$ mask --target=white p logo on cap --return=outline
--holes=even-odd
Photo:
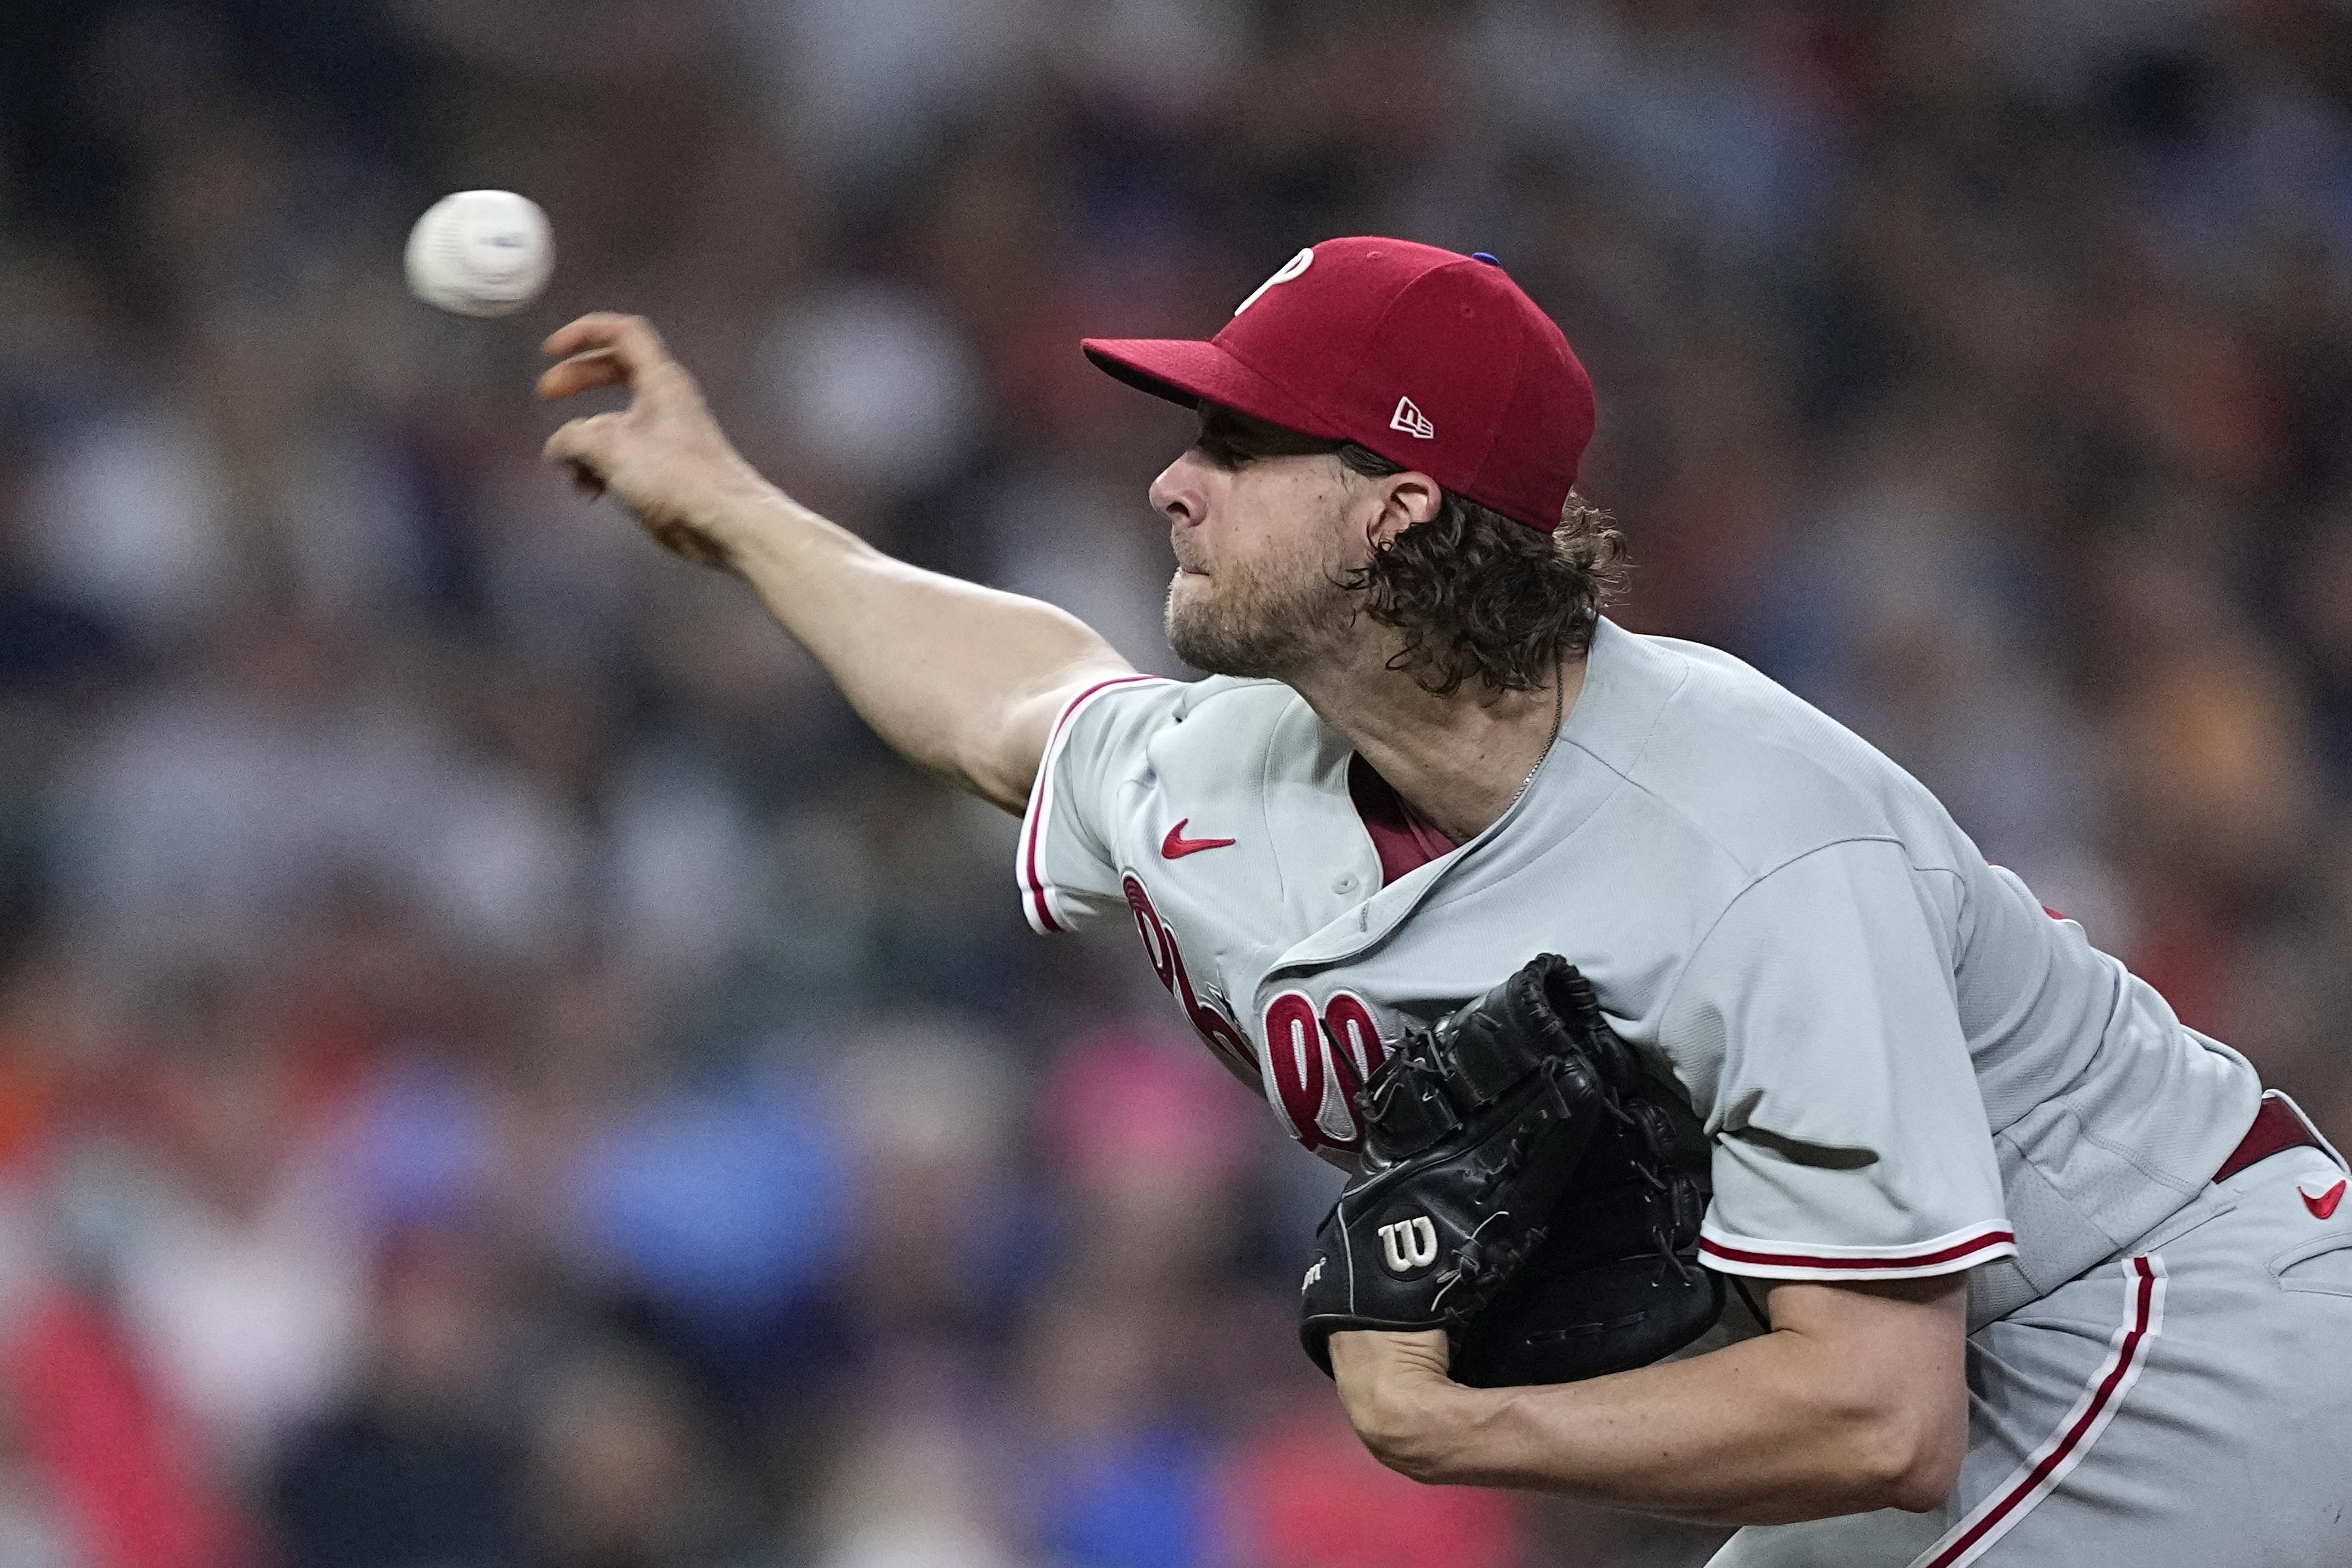
[[[1308,269],[1314,259],[1314,249],[1310,247],[1303,248],[1262,283],[1236,307],[1234,313],[1237,318],[1272,287],[1296,279]]]

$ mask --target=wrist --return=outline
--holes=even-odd
[[[814,514],[746,466],[740,474],[730,474],[713,486],[694,509],[694,527],[726,554],[730,564],[740,571],[747,561],[785,547],[806,522],[814,521]]]
[[[1401,1392],[1390,1428],[1373,1452],[1386,1466],[1426,1485],[1459,1484],[1484,1472],[1480,1445],[1495,1397],[1492,1391],[1465,1386],[1443,1376],[1418,1380]]]
[[[1349,1421],[1369,1450],[1387,1467],[1424,1483],[1440,1484],[1476,1466],[1476,1436],[1485,1424],[1492,1393],[1457,1384],[1445,1373],[1443,1352],[1417,1341],[1443,1341],[1443,1335],[1363,1333],[1333,1336],[1332,1348],[1335,1376]]]

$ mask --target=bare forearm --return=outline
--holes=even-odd
[[[1890,1507],[1933,1508],[1950,1489],[1966,1446],[1965,1284],[1948,1278],[1853,1288],[1790,1282],[1771,1290],[1772,1332],[1700,1356],[1566,1385],[1486,1390],[1464,1387],[1446,1377],[1446,1338],[1441,1333],[1345,1332],[1331,1339],[1334,1374],[1352,1424],[1382,1462],[1424,1481],[1549,1490],[1596,1503],[1713,1523],[1772,1523]]]
[[[1546,1490],[1597,1503],[1717,1524],[1783,1522],[1888,1506],[1931,1506],[1939,1499],[1911,1484],[1920,1437],[1869,1408],[1844,1406],[1816,1386],[1789,1335],[1770,1335],[1704,1356],[1574,1384],[1498,1390],[1469,1389],[1450,1383],[1432,1391],[1440,1405],[1423,1425],[1425,1447],[1407,1471],[1429,1481]]]
[[[1053,605],[914,567],[883,553],[768,485],[740,485],[714,502],[702,531],[725,546],[730,567],[750,583],[782,626],[808,649],[877,734],[909,760],[1010,810],[1020,809],[1048,735],[1054,705],[1038,700],[1088,678],[1115,676],[1130,668],[1103,639],[1076,618]]]
[[[671,356],[649,321],[601,311],[582,317],[552,334],[543,347],[561,361],[540,377],[539,395],[558,402],[598,387],[627,387],[628,408],[572,419],[549,437],[544,455],[565,467],[586,495],[614,494],[664,547],[696,563],[736,571],[752,584],[784,627],[811,651],[881,737],[910,760],[1010,810],[1021,808],[1065,696],[1129,668],[1093,631],[1054,606],[921,571],[885,556],[767,484],[732,447],[711,416],[693,379]]]

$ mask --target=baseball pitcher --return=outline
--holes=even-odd
[[[743,576],[882,736],[912,761],[1023,817],[1015,871],[1023,910],[1041,933],[1123,916],[1194,1028],[1307,1147],[1352,1172],[1305,1270],[1301,1334],[1375,1455],[1422,1480],[1534,1489],[1687,1520],[1743,1525],[1718,1564],[2321,1564],[2352,1561],[2352,1213],[2342,1160],[2234,1051],[2182,1026],[2158,994],[1979,854],[1931,795],[1865,742],[1740,662],[1707,647],[1624,632],[1600,614],[1618,568],[1616,533],[1573,489],[1596,405],[1570,343],[1496,262],[1391,239],[1350,237],[1299,250],[1208,342],[1088,341],[1084,352],[1115,377],[1199,411],[1199,437],[1149,488],[1175,555],[1166,626],[1199,682],[1145,678],[1061,610],[896,563],[802,507],[744,464],[645,321],[592,314],[552,336],[543,396],[625,385],[630,406],[564,425],[546,448],[592,495],[610,489],[673,552]],[[1661,1361],[1713,1321],[1727,1282],[1758,1302],[1766,1330],[1721,1348]]]

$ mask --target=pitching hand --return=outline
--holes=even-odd
[[[710,416],[693,377],[670,356],[656,329],[641,317],[592,312],[549,336],[542,350],[562,359],[539,378],[538,395],[553,402],[601,386],[620,385],[632,395],[628,408],[571,420],[551,435],[543,450],[549,460],[568,466],[578,487],[593,500],[609,489],[632,510],[658,543],[685,558],[713,567],[728,567],[732,552],[716,530],[729,497],[764,489],[764,482],[736,452]]]

